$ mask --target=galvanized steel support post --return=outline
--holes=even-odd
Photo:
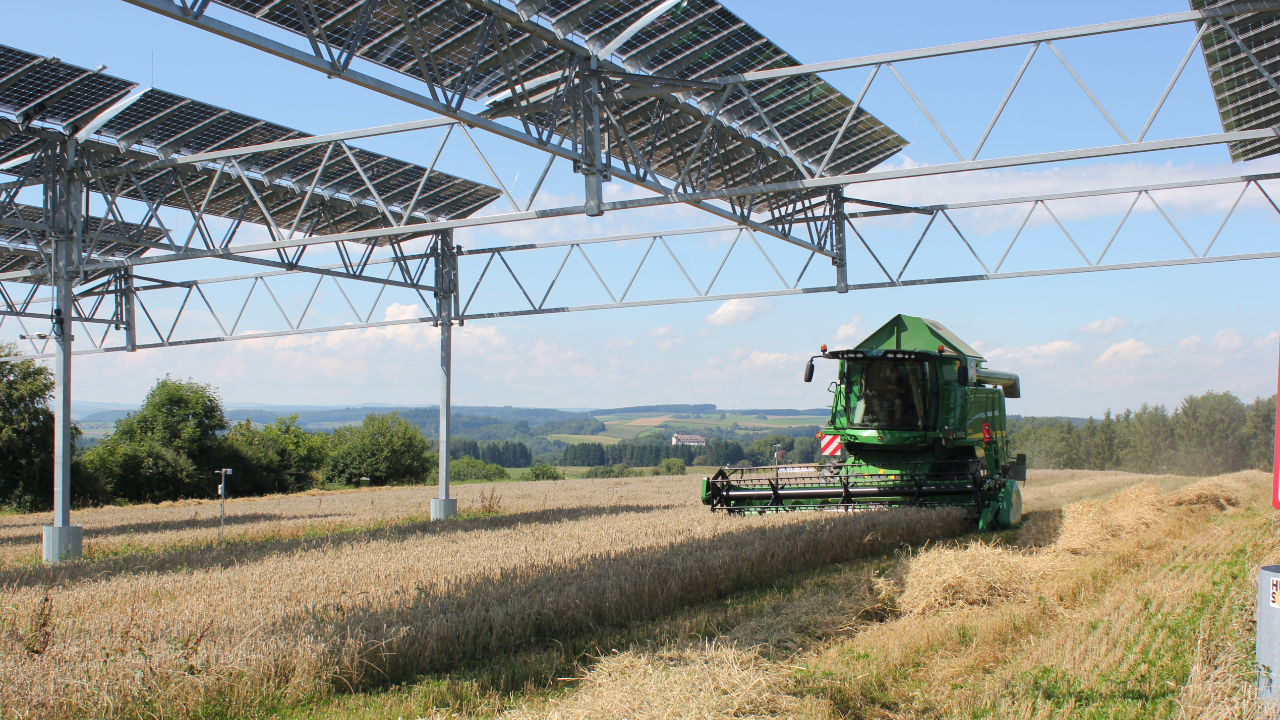
[[[603,216],[603,172],[600,113],[600,78],[596,71],[598,61],[594,57],[590,59],[591,71],[582,73],[582,101],[581,105],[583,142],[582,155],[583,160],[581,170],[585,180],[585,215],[592,217]]]
[[[43,556],[46,564],[81,558],[82,553],[82,528],[70,523],[72,440],[70,421],[72,352],[73,329],[71,320],[75,311],[74,285],[81,245],[81,210],[84,200],[82,183],[74,178],[77,148],[74,140],[62,141],[46,160],[45,191],[45,212],[52,229],[49,235],[51,253],[50,266],[54,297],[50,334],[55,346],[54,372],[55,378],[54,423],[53,524],[43,527]]]
[[[453,244],[452,231],[444,231],[438,235],[435,251],[436,276],[435,287],[437,324],[439,329],[440,353],[439,454],[439,497],[431,500],[431,520],[443,520],[457,516],[457,499],[450,497],[449,474],[450,457],[451,393],[451,327],[457,308],[458,297],[457,284],[457,249]]]
[[[832,200],[830,205],[832,228],[832,249],[834,253],[832,262],[836,270],[836,293],[848,293],[846,253],[846,227],[848,220],[844,207],[843,189],[839,189],[832,193]]]
[[[125,348],[126,352],[135,352],[137,348],[136,335],[136,294],[134,286],[134,275],[133,268],[127,267],[122,270],[123,275],[121,304],[124,322]]]

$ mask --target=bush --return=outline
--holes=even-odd
[[[449,468],[450,481],[458,483],[477,481],[496,481],[509,479],[509,474],[505,468],[497,464],[484,462],[468,456],[452,461]]]
[[[700,455],[694,458],[693,465],[696,466],[706,466],[714,464],[710,455]]]
[[[658,470],[660,475],[684,475],[686,472],[686,466],[684,461],[679,458],[666,458],[660,464]]]
[[[263,494],[274,492],[291,492],[310,489],[313,481],[312,475],[323,467],[329,452],[329,435],[321,433],[310,433],[297,426],[297,414],[286,417],[281,417],[261,429],[255,428],[251,421],[246,420],[233,426],[224,439],[225,447],[221,466],[234,469],[233,481],[229,479],[229,491],[239,495]]]
[[[110,435],[84,455],[80,463],[84,472],[98,481],[115,497],[134,503],[170,501],[193,495],[201,483],[194,464],[185,454],[163,446],[154,440],[147,438],[137,442],[127,442]]]
[[[394,413],[369,413],[360,426],[337,429],[330,438],[332,449],[325,466],[325,478],[328,483],[339,482],[354,485],[363,477],[369,477],[374,485],[421,482],[429,473],[427,458],[428,445],[419,428]]]
[[[557,480],[565,479],[563,475],[556,467],[543,463],[533,465],[530,469],[529,475],[534,481]]]

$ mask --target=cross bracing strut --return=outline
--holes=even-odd
[[[986,280],[1022,278],[1115,270],[1168,267],[1280,258],[1280,251],[1208,255],[1249,188],[1255,186],[1280,217],[1280,209],[1262,183],[1280,178],[1280,173],[1274,173],[1091,190],[906,207],[871,200],[838,198],[838,202],[860,202],[892,206],[885,211],[896,214],[928,213],[935,219],[941,214],[943,223],[931,223],[916,241],[916,251],[933,227],[951,226],[974,259],[976,273],[927,277],[906,277],[909,261],[897,276],[889,275],[884,282],[850,283],[845,288],[850,291]],[[454,255],[475,262],[461,278],[458,293],[463,304],[453,319],[461,321],[688,303],[833,292],[841,291],[836,285],[801,286],[804,273],[793,281],[783,281],[781,288],[738,293],[712,293],[726,261],[739,244],[736,239],[722,258],[695,263],[666,240],[683,236],[745,232],[733,224],[653,233],[637,233],[571,240],[459,250]],[[1103,260],[1139,200],[1147,199],[1185,244],[1191,241],[1173,221],[1151,193],[1178,189],[1240,185],[1240,192],[1214,234],[1201,249],[1189,249],[1189,257],[1105,264]],[[1042,205],[1070,243],[1082,250],[1048,203],[1064,200],[1111,197],[1118,195],[1134,195],[1134,200],[1097,260],[1084,256],[1084,265],[1036,268],[1003,272],[999,269],[1025,228],[1026,220]],[[607,283],[583,248],[639,240],[648,240],[650,251],[659,243],[693,287],[691,293],[656,299],[627,300],[630,284],[625,288]],[[1030,205],[1029,212],[997,263],[985,258],[968,242],[958,220],[948,212],[1014,204]],[[350,308],[357,322],[349,325],[304,327],[306,308],[297,320],[286,318],[290,330],[267,334],[226,332],[206,338],[173,339],[179,323],[163,330],[157,329],[158,341],[137,343],[139,349],[287,334],[380,327],[411,322],[438,322],[434,313],[405,321],[372,322],[370,318],[377,305],[377,300],[365,312]],[[587,266],[571,278],[564,277],[566,255],[559,262],[558,272],[540,287],[507,261],[507,254],[564,251],[582,256]],[[469,312],[476,296],[485,297],[494,271],[507,275],[522,289],[515,308]],[[138,287],[137,292],[143,293],[181,286],[189,293],[211,285],[245,281],[256,283],[300,273],[284,270]],[[574,305],[548,303],[559,281],[577,286],[598,285],[612,302]],[[872,228],[857,228],[857,217],[844,216],[868,251],[868,259],[884,267],[873,246],[884,247],[885,241],[877,240]],[[393,265],[411,260],[435,261],[433,250],[422,253],[368,261],[370,266]],[[632,280],[658,256],[647,251],[629,274]],[[764,262],[776,274],[774,259],[755,241]],[[47,298],[28,299],[24,310],[48,302]],[[102,344],[87,352],[117,351]],[[251,288],[238,312],[241,316],[253,292]],[[710,277],[704,290],[694,279]],[[216,314],[206,300],[201,300],[216,319]],[[794,249],[782,244],[781,248],[793,253]],[[341,290],[337,277],[331,281]],[[852,254],[846,261],[858,262]],[[753,239],[746,235],[749,248]]]
[[[1064,151],[990,160],[972,161],[874,172],[851,176],[819,178],[765,186],[654,197],[602,203],[604,210],[633,209],[716,199],[726,196],[747,196],[788,191],[846,186],[861,183],[1066,161],[1220,144],[1235,143],[1254,139],[1278,137],[1276,128],[1217,134],[1171,140],[1150,141],[1080,150]],[[412,229],[397,226],[383,229],[321,235],[267,243],[188,251],[171,255],[93,263],[96,270],[162,262],[213,257],[349,241],[408,236],[450,229],[571,216],[585,213],[585,206],[565,207],[416,224]],[[791,240],[794,244],[830,257],[831,251],[800,240]],[[0,280],[16,279],[35,275],[19,272],[0,273]],[[768,226],[753,222],[749,227],[764,231]]]
[[[849,291],[859,291],[992,280],[1040,277],[1110,271],[1160,268],[1272,259],[1280,259],[1280,251],[1270,252],[1046,269],[1011,272],[854,284],[847,285]],[[455,322],[612,309],[619,309],[702,302],[721,302],[734,299],[779,297],[837,292],[836,286],[816,287],[628,302],[504,311],[487,313],[472,313],[455,317]],[[380,328],[438,322],[434,315],[413,318],[294,329],[283,331],[246,333],[232,336],[217,336],[138,344],[138,350],[178,347],[241,340],[266,339],[297,335]],[[124,346],[75,350],[74,355],[89,355],[126,351]],[[53,354],[32,354],[14,357],[0,357],[0,362],[53,358]]]

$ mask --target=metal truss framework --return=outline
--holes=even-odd
[[[318,6],[293,0],[217,1],[294,33],[311,49],[301,50],[206,14],[209,0],[125,1],[430,111],[441,118],[325,136],[286,135],[201,146],[189,144],[199,127],[181,127],[157,141],[147,134],[164,119],[109,123],[149,93],[153,113],[177,113],[195,101],[159,99],[151,89],[117,92],[72,119],[46,117],[72,90],[62,85],[11,109],[12,121],[0,120],[0,141],[21,136],[23,152],[1,147],[0,171],[17,177],[0,188],[0,288],[0,317],[20,324],[37,357],[56,360],[60,427],[68,422],[70,356],[418,323],[441,328],[441,443],[448,444],[452,324],[473,320],[592,310],[1280,257],[1280,251],[1241,255],[1211,255],[1218,237],[1251,186],[1280,214],[1263,175],[911,207],[860,196],[853,188],[871,182],[1225,144],[1238,156],[1280,150],[1280,132],[1256,122],[1226,123],[1220,134],[1149,141],[1145,138],[1196,48],[1221,53],[1225,36],[1240,50],[1233,71],[1256,79],[1253,102],[1280,101],[1280,86],[1247,41],[1258,27],[1271,28],[1280,2],[1246,2],[1142,19],[803,66],[712,2],[691,3],[695,17],[671,2],[631,1],[619,3],[525,0],[512,7],[490,0],[364,0]],[[1195,37],[1140,132],[1127,136],[1054,41],[1180,23],[1194,23]],[[1036,53],[1051,53],[1116,133],[1120,144],[1012,157],[980,157]],[[1029,50],[975,148],[962,153],[898,69],[912,60],[1025,45]],[[454,242],[455,229],[672,205],[688,204],[732,224],[489,248],[463,248]],[[435,171],[363,154],[348,140],[444,127],[437,160],[450,138],[469,144],[496,187],[466,186],[476,200],[439,213],[420,206]],[[899,84],[957,159],[956,163],[876,172],[906,141],[867,113],[861,104],[876,81]],[[1201,250],[1174,223],[1153,192],[1219,185],[1241,187],[1229,214]],[[1187,248],[1185,258],[1119,263],[1106,261],[1117,236],[1145,197]],[[1128,210],[1098,256],[1087,255],[1053,210],[1055,202],[1132,195]],[[545,152],[548,158],[528,199],[520,202],[509,192],[471,134],[476,129]],[[1041,210],[1056,224],[1083,264],[1001,272],[1031,218]],[[999,258],[978,253],[952,212],[1014,204],[1028,210]],[[944,225],[954,231],[976,265],[974,273],[916,277],[908,273],[928,235]],[[870,219],[905,214],[929,216],[903,266],[890,269]],[[140,275],[143,266],[213,258],[266,267],[256,273],[176,281]],[[586,182],[583,205],[531,209],[555,160],[567,160]],[[717,292],[726,264],[746,252],[770,270],[778,285],[745,292]],[[646,248],[625,283],[610,282],[592,257],[599,245],[638,242]],[[672,262],[689,289],[656,299],[633,299],[633,284],[660,259]],[[307,323],[312,302],[327,279],[345,299],[354,322],[341,325]],[[372,315],[387,287],[413,292],[426,310],[421,317],[374,322]],[[277,277],[313,276],[308,302],[296,316],[287,312],[271,286]],[[271,299],[288,330],[250,333],[242,324],[252,299]],[[690,259],[677,240],[712,233],[734,233],[723,255],[708,261]],[[872,69],[855,100],[836,93],[816,74],[859,67]],[[66,525],[68,434],[58,438],[56,527]],[[471,311],[502,275],[520,291],[509,307]],[[568,306],[553,299],[563,286],[598,287],[609,302]],[[244,301],[229,314],[216,312],[208,287],[245,285]],[[654,196],[606,203],[601,183],[616,179],[650,190]],[[511,257],[551,254],[554,275],[535,278],[513,266]],[[401,87],[360,72],[354,58],[399,71],[420,86]],[[446,452],[441,452],[441,494],[432,517],[451,515]],[[169,321],[147,304],[163,290],[181,297]],[[378,295],[367,311],[351,300],[351,283],[377,285]],[[879,269],[885,281],[850,284],[852,263]],[[184,233],[161,222],[159,208],[179,208],[190,226]],[[182,330],[198,316],[211,319],[220,332],[206,336]],[[339,263],[303,263],[312,245],[336,253]],[[23,188],[40,186],[45,194],[42,208],[17,202]],[[471,212],[500,197],[513,211],[475,217]],[[0,77],[0,107],[6,91],[35,60]],[[664,17],[688,31],[676,39],[654,30]],[[72,351],[70,332],[78,324],[93,347]],[[27,333],[27,320],[50,320],[47,334]],[[833,266],[832,276],[814,276],[817,256]],[[693,62],[721,43],[726,50],[711,61]],[[141,220],[127,220],[121,207],[142,207]],[[335,222],[334,208],[342,208],[351,220]],[[87,70],[65,83],[86,83]],[[256,225],[252,240],[239,229]]]

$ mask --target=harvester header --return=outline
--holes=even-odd
[[[1021,522],[1021,493],[1017,483],[1025,480],[1025,456],[1009,456],[1005,399],[1021,396],[1018,375],[989,369],[978,352],[937,321],[899,314],[852,349],[826,349],[809,359],[804,375],[805,383],[813,380],[815,359],[837,360],[836,379],[828,386],[833,395],[829,422],[820,435],[824,446],[840,453],[829,462],[756,468],[722,468],[714,477],[704,478],[703,501],[713,509],[738,513],[796,510],[849,510],[891,506],[959,506],[968,508],[980,529],[1015,526]]]

